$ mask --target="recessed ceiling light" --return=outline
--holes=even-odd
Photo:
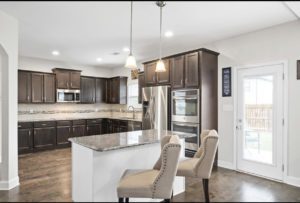
[[[117,52],[113,52],[112,55],[119,55],[121,53]]]
[[[60,55],[60,52],[55,50],[56,51],[52,51],[52,55],[56,56]]]
[[[98,57],[100,58],[97,58],[97,61],[100,62],[102,61],[102,58]]]
[[[127,47],[124,47],[123,50],[125,52],[129,52],[131,50]]]
[[[165,37],[172,37],[174,35],[172,31],[166,31],[165,33]]]

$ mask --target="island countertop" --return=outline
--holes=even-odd
[[[114,150],[131,147],[155,143],[158,143],[163,137],[171,135],[178,135],[180,139],[195,137],[197,135],[193,134],[186,133],[171,131],[161,130],[157,130],[151,129],[153,130],[145,130],[128,132],[108,134],[89,136],[70,138],[69,141],[91,149],[97,151],[107,151]]]

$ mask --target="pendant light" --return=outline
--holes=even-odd
[[[163,1],[157,1],[156,4],[159,8],[160,6],[160,40],[159,55],[159,59],[156,65],[156,69],[155,72],[164,72],[166,71],[165,66],[162,60],[162,8],[167,4]]]
[[[132,21],[133,17],[132,18],[133,14],[133,1],[131,1],[131,11],[130,26],[130,52],[128,57],[126,61],[125,67],[128,68],[132,69],[136,69],[137,67],[135,58],[132,53],[132,23],[133,19]]]

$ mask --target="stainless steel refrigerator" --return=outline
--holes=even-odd
[[[170,86],[158,86],[154,87],[146,87],[142,89],[142,95],[143,115],[143,130],[151,129],[164,130],[170,130]]]

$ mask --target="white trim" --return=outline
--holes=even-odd
[[[285,183],[293,186],[300,187],[300,178],[298,178],[290,176],[286,176],[285,179]]]
[[[237,134],[236,130],[237,118],[237,84],[237,74],[238,70],[248,68],[253,68],[257,67],[264,66],[278,65],[283,64],[283,72],[285,76],[284,80],[283,89],[284,93],[283,94],[283,115],[285,123],[283,127],[283,161],[284,167],[283,178],[283,182],[289,184],[288,180],[294,180],[298,178],[292,178],[287,175],[288,173],[288,60],[279,60],[281,61],[277,61],[271,62],[258,64],[246,65],[237,66],[233,67],[233,85],[232,83],[233,91],[233,103],[234,109],[233,114],[234,112],[233,129],[234,135],[233,140],[234,148],[233,161],[234,161],[233,165],[233,169],[236,170],[237,168]]]
[[[233,163],[225,161],[218,160],[218,167],[219,167],[231,170],[235,170],[234,165]]]
[[[16,177],[15,178],[8,181],[0,181],[0,190],[10,190],[16,187],[20,184],[19,182],[19,178],[18,176]]]

